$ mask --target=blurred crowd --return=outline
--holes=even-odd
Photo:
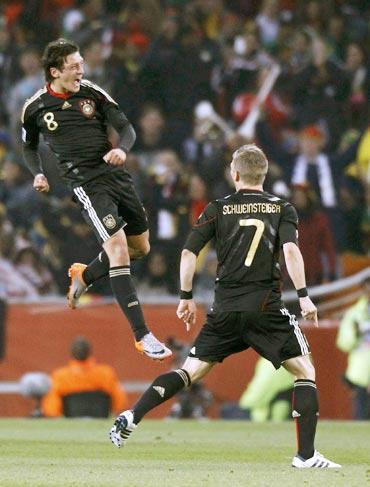
[[[370,3],[365,0],[156,0],[7,0],[0,7],[0,274],[10,298],[32,298],[64,293],[68,285],[66,270],[73,261],[90,262],[100,251],[95,239],[59,178],[53,155],[42,145],[44,166],[52,188],[50,196],[41,195],[32,190],[32,178],[23,164],[20,152],[20,116],[24,101],[44,84],[39,55],[47,43],[61,36],[78,42],[85,60],[85,76],[109,92],[121,106],[137,131],[137,141],[126,163],[149,215],[152,249],[148,257],[135,265],[135,274],[142,293],[177,294],[177,268],[180,251],[189,229],[209,201],[234,191],[228,174],[232,151],[251,139],[263,148],[272,164],[265,189],[293,202],[299,213],[300,244],[306,264],[308,285],[328,282],[341,276],[340,257],[344,252],[370,256],[370,131],[369,127],[370,73],[369,69]],[[210,289],[214,280],[216,258],[211,245],[200,260],[197,284],[198,292]],[[276,82],[264,102],[259,105],[258,94],[276,65],[280,68]],[[258,105],[257,122],[249,138],[238,128]],[[198,104],[206,99],[212,105],[211,115],[204,118]],[[104,281],[94,288],[96,293],[109,294],[109,285]],[[215,123],[214,112],[222,117],[227,124]]]

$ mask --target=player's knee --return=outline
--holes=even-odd
[[[313,364],[309,355],[304,355],[306,356],[301,356],[290,359],[286,361],[283,365],[290,373],[294,375],[296,380],[308,380],[315,381],[315,368]]]
[[[124,265],[129,262],[129,255],[127,245],[125,242],[117,238],[113,237],[103,246],[109,258],[110,266]]]
[[[150,245],[149,241],[144,241],[139,247],[135,249],[137,254],[137,258],[142,258],[149,254],[150,250]]]
[[[315,381],[315,368],[311,361],[310,360],[306,360],[306,361],[300,363],[298,368],[296,374],[297,379],[305,379],[313,381]]]
[[[191,371],[187,371],[190,378],[192,384],[196,382],[201,379],[202,375],[199,371],[193,370],[189,370]]]
[[[194,383],[198,381],[206,375],[212,367],[214,365],[211,363],[204,362],[196,358],[188,357],[185,362],[182,368],[187,372],[190,378],[192,383]]]

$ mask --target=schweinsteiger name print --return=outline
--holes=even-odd
[[[281,213],[281,206],[277,204],[267,203],[246,203],[244,204],[231,204],[223,205],[223,215],[232,214],[237,214],[258,213]]]

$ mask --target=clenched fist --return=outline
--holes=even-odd
[[[36,191],[41,192],[49,192],[50,188],[48,181],[45,175],[40,173],[41,174],[37,174],[34,178],[33,187]]]
[[[110,150],[103,158],[106,163],[115,166],[121,166],[125,163],[126,159],[126,154],[123,150],[119,148],[115,148],[115,149]]]

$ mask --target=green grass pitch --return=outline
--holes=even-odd
[[[288,487],[370,487],[370,422],[320,422],[317,437],[317,446],[320,451],[344,467],[340,470],[296,470],[289,466],[295,447],[295,433],[293,422],[254,424],[249,422],[231,421],[143,421],[139,426],[126,446],[120,449],[115,448],[108,439],[108,432],[112,422],[107,420],[94,420],[82,419],[74,420],[0,419],[0,487],[39,487],[68,486],[173,487],[234,487],[238,486],[263,487],[279,486]]]

